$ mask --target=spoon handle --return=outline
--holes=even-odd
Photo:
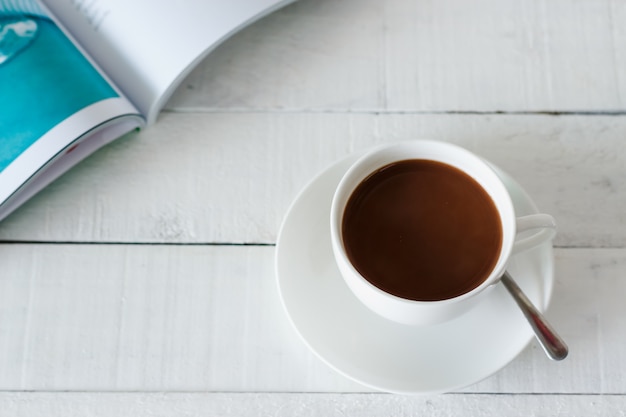
[[[561,360],[567,357],[568,353],[568,348],[566,344],[544,317],[535,307],[515,282],[506,270],[501,279],[502,282],[514,299],[522,311],[532,328],[537,339],[548,356],[553,360]]]

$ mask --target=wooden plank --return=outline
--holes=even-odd
[[[96,391],[327,392],[365,392],[369,390],[334,372],[309,351],[291,326],[281,306],[274,278],[273,247],[240,246],[3,244],[0,253],[3,270],[0,280],[0,390]],[[552,304],[547,315],[571,347],[570,357],[563,362],[550,362],[535,342],[503,370],[464,391],[473,393],[626,394],[626,384],[622,372],[626,365],[626,305],[622,302],[626,287],[623,272],[626,267],[626,249],[560,249],[556,251],[556,284]]]
[[[317,1],[301,0],[244,30],[221,46],[188,77],[170,101],[168,108],[179,111],[206,109],[312,110],[318,111],[371,110],[430,111],[452,110],[465,111],[537,111],[623,110],[626,105],[626,30],[621,23],[626,19],[626,4],[613,1],[571,1],[457,0],[408,2],[401,0],[380,2],[371,0]]]
[[[42,245],[2,245],[3,274],[0,283],[0,335],[0,389],[42,390],[197,390],[211,387],[227,391],[301,388],[308,385],[321,384],[335,390],[354,386],[315,360],[292,330],[282,309],[273,275],[273,247]]]
[[[498,417],[504,415],[512,417],[526,417],[530,415],[542,415],[576,417],[611,416],[621,416],[626,406],[626,396],[564,395],[445,395],[433,397],[414,397],[378,394],[338,394],[202,393],[0,393],[0,405],[4,417],[17,417],[39,415],[54,417],[81,415],[97,417],[156,417],[178,415],[247,416],[263,417],[268,416],[346,416],[363,417],[385,415],[421,415],[444,416],[469,415],[477,417]]]
[[[626,150],[623,143],[626,116],[448,115],[388,114],[297,114],[249,113],[173,114],[169,113],[153,128],[114,143],[88,159],[0,224],[0,239],[29,241],[162,242],[191,243],[221,242],[274,243],[282,219],[294,196],[321,170],[349,154],[381,143],[419,138],[430,138],[455,142],[487,158],[507,171],[525,187],[541,209],[554,215],[559,225],[556,245],[571,247],[624,247],[626,243],[624,208],[626,204]]]

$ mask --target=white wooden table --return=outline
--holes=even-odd
[[[245,29],[220,47],[178,89],[155,126],[122,139],[95,154],[0,224],[0,416],[183,416],[400,415],[555,416],[625,415],[626,403],[626,2],[615,0],[388,0],[301,0]],[[570,356],[561,364],[549,361],[534,341],[519,356],[497,374],[457,392],[434,396],[403,396],[376,392],[339,375],[309,351],[292,327],[280,303],[275,279],[274,256],[279,226],[292,200],[311,178],[340,158],[376,144],[423,137],[459,143],[506,169],[560,225],[555,243],[555,288],[547,316],[570,345]]]

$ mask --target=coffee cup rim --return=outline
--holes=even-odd
[[[341,270],[345,280],[354,292],[360,290],[354,287],[356,278],[358,285],[366,288],[368,292],[373,292],[378,296],[406,306],[423,305],[434,305],[443,306],[456,303],[465,299],[473,297],[498,281],[506,267],[506,263],[511,254],[516,233],[515,224],[515,214],[512,201],[509,194],[497,173],[488,163],[477,155],[460,146],[446,142],[429,139],[417,139],[413,140],[384,144],[374,147],[362,155],[350,166],[337,185],[331,204],[331,239],[334,253]],[[497,188],[498,196],[498,202],[497,206],[503,231],[503,239],[496,264],[487,277],[480,284],[469,291],[456,296],[440,300],[428,301],[408,299],[392,294],[381,289],[362,276],[352,264],[347,256],[341,230],[341,225],[345,204],[357,185],[377,169],[389,163],[411,159],[423,159],[439,161],[460,168],[478,182],[493,200],[493,188]],[[483,183],[483,178],[479,179],[469,172],[452,163],[435,158],[427,157],[411,157],[391,160],[385,163],[374,164],[376,168],[369,170],[363,170],[363,164],[368,160],[386,150],[399,149],[408,146],[421,146],[425,149],[429,147],[434,147],[451,151],[461,155],[465,158],[471,158],[474,163],[481,165],[483,172],[487,172],[496,181],[490,184],[490,189],[486,189]],[[345,277],[347,272],[353,279]],[[352,178],[360,171],[356,179]]]

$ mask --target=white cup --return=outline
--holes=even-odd
[[[378,314],[396,322],[411,325],[425,325],[439,323],[461,315],[478,303],[484,294],[497,283],[505,270],[509,259],[512,254],[531,248],[552,238],[556,229],[553,217],[546,214],[534,214],[516,218],[513,204],[505,186],[494,170],[479,157],[465,149],[449,143],[425,140],[415,140],[378,147],[368,152],[357,160],[344,175],[335,191],[331,207],[330,224],[332,247],[337,265],[345,281],[350,289],[361,302]],[[402,298],[384,291],[371,283],[361,275],[351,263],[346,252],[342,236],[342,223],[344,210],[349,199],[353,192],[362,181],[377,170],[391,163],[410,159],[433,160],[456,167],[477,181],[492,199],[500,216],[502,235],[502,242],[495,266],[481,284],[469,291],[455,297],[436,301],[418,301]],[[532,233],[524,233],[523,239],[519,234],[533,229]]]

